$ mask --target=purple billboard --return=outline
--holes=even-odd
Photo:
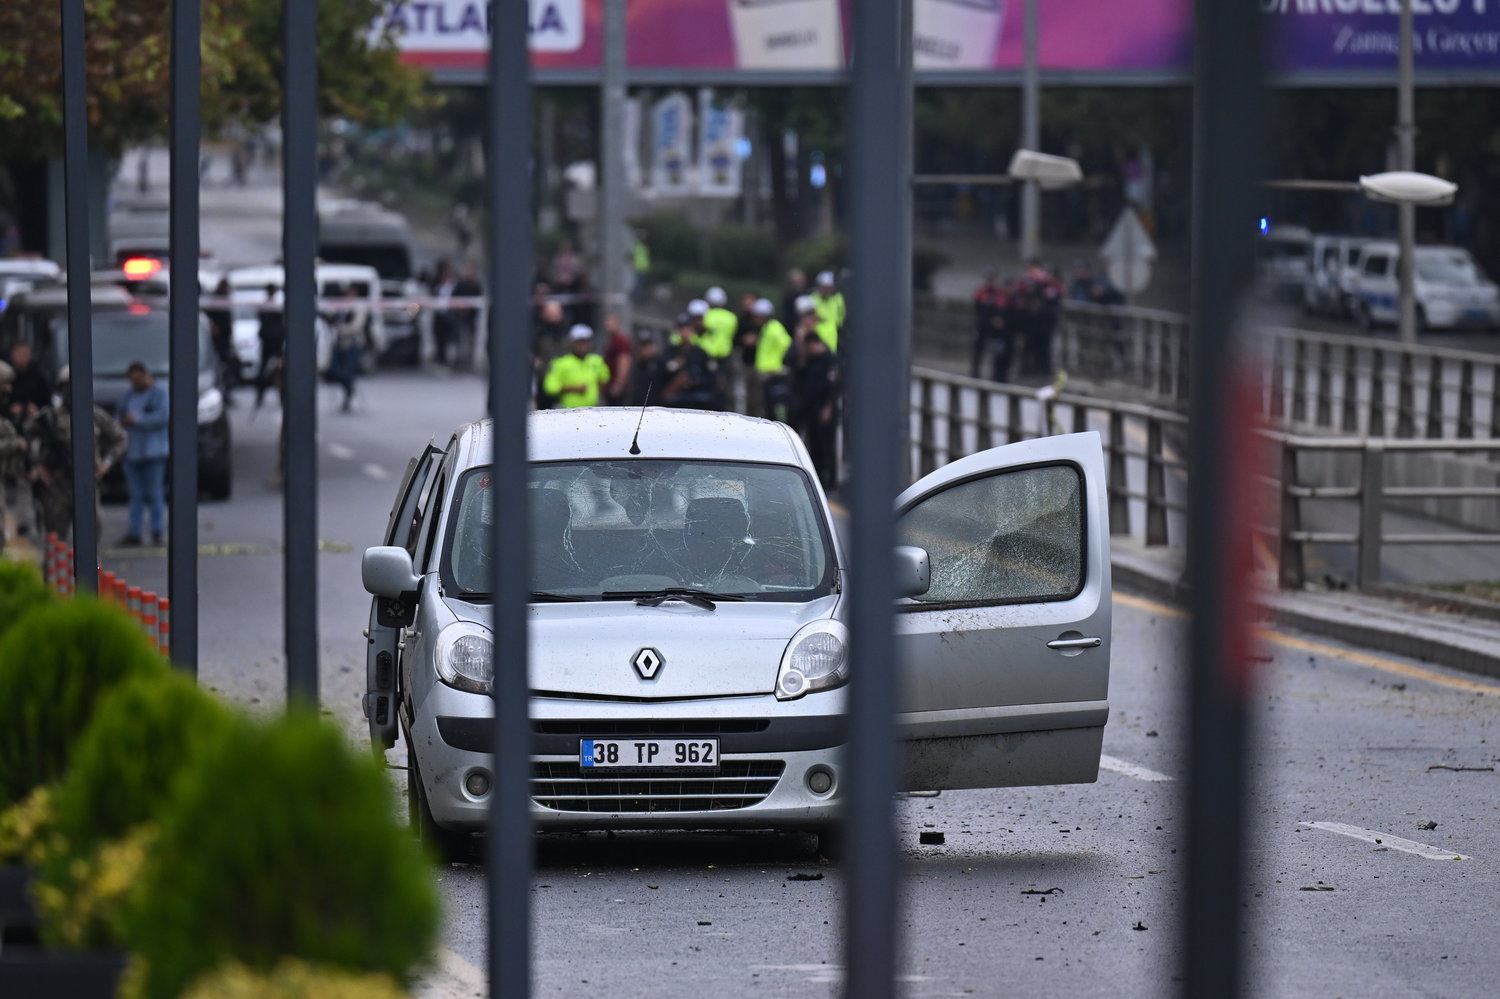
[[[1335,74],[1350,71],[1395,71],[1399,44],[1400,0],[1259,0],[1262,11],[1272,19],[1273,64],[1279,72]],[[1500,78],[1500,0],[1413,0],[1413,48],[1416,69]]]

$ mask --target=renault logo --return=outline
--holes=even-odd
[[[664,663],[664,659],[656,649],[650,647],[646,647],[639,650],[632,659],[633,666],[644,680],[652,680]]]

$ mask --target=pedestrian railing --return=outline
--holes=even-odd
[[[1385,546],[1500,545],[1500,440],[1412,439],[1307,435],[1264,428],[1259,435],[1280,457],[1279,469],[1269,451],[1263,480],[1269,490],[1265,522],[1253,526],[1279,556],[1278,577],[1283,587],[1299,588],[1307,581],[1307,548],[1318,545],[1352,546],[1356,554],[1355,584],[1365,588],[1379,583]],[[1111,534],[1135,536],[1148,546],[1182,545],[1186,520],[1188,420],[1183,414],[1168,409],[971,378],[915,367],[911,377],[910,459],[917,477],[970,453],[1047,434],[1098,430],[1105,453]],[[1306,503],[1341,503],[1333,517],[1343,529],[1322,530],[1307,527]],[[1423,530],[1391,530],[1390,513],[1416,520]],[[1441,463],[1442,478],[1413,462]]]
[[[1262,410],[1267,421],[1295,433],[1313,430],[1409,439],[1500,439],[1500,355],[1396,342],[1366,335],[1346,335],[1279,327],[1268,329],[1264,336]],[[1170,407],[1185,407],[1189,391],[1189,330],[1186,316],[1162,310],[1065,302],[1054,337],[1053,362],[1074,377],[1097,385],[1122,387]],[[918,356],[971,357],[975,334],[970,304],[927,299],[918,303],[914,326]]]

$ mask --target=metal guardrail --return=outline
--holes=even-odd
[[[1140,537],[1147,546],[1181,545],[1172,514],[1186,514],[1186,503],[1173,497],[1186,494],[1188,418],[1173,410],[1068,393],[1040,399],[1036,388],[992,382],[915,367],[911,377],[911,464],[918,477],[975,451],[1055,433],[1100,430],[1107,461],[1110,533]],[[1500,531],[1465,530],[1388,532],[1384,523],[1390,502],[1500,500],[1500,470],[1475,462],[1476,477],[1494,484],[1409,486],[1387,484],[1388,454],[1437,454],[1469,460],[1482,456],[1500,462],[1500,440],[1408,439],[1291,434],[1269,429],[1260,431],[1261,438],[1280,452],[1280,474],[1265,477],[1278,499],[1267,507],[1276,512],[1276,522],[1258,525],[1257,531],[1273,540],[1279,556],[1278,576],[1282,587],[1299,588],[1306,581],[1305,550],[1310,545],[1349,545],[1357,552],[1356,584],[1364,588],[1379,584],[1384,546],[1500,544]],[[1355,501],[1358,507],[1356,528],[1349,531],[1304,530],[1303,502],[1316,500]],[[1303,469],[1305,455],[1342,454],[1357,456],[1358,481],[1352,484],[1310,484]],[[1127,463],[1144,463],[1143,487],[1133,489]],[[1179,476],[1183,489],[1168,490],[1168,476]],[[1137,522],[1131,507],[1145,511]]]
[[[1267,330],[1262,415],[1292,432],[1311,430],[1408,439],[1500,439],[1500,354],[1399,343],[1362,335],[1334,334],[1281,327]],[[1181,314],[1153,309],[1066,302],[1054,338],[1054,362],[1076,378],[1143,391],[1167,406],[1185,406],[1189,394],[1188,318]],[[918,304],[916,334],[922,348],[949,356],[968,356],[975,335],[970,304],[929,299]]]

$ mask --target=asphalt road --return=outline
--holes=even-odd
[[[1245,883],[1251,992],[1265,996],[1484,995],[1500,977],[1500,952],[1492,945],[1500,872],[1500,685],[1287,634],[1267,633],[1251,708],[1259,745],[1247,823],[1253,846]],[[901,966],[908,996],[1035,994],[1158,996],[1170,990],[1181,958],[1176,930],[1182,904],[1180,783],[1187,764],[1179,702],[1185,676],[1182,621],[1174,610],[1117,593],[1106,767],[1095,785],[909,797],[895,803],[905,870]],[[839,986],[841,869],[818,858],[810,837],[774,834],[552,834],[540,837],[533,890],[535,994],[569,996],[831,995]],[[484,393],[477,377],[425,369],[366,378],[355,413],[339,414],[333,389],[319,403],[319,606],[298,611],[317,615],[323,706],[357,738],[367,600],[359,584],[359,551],[378,538],[404,461],[427,439],[479,414]],[[282,699],[281,494],[267,487],[280,415],[272,402],[257,415],[243,396],[234,411],[236,492],[231,501],[201,505],[202,682],[260,710],[274,710]],[[421,995],[469,996],[482,986],[486,931],[483,868],[457,865],[434,875],[448,907],[443,947]],[[161,588],[165,570],[159,553],[105,550],[105,564],[134,581]],[[122,508],[105,512],[105,541],[123,534]],[[942,846],[919,846],[922,831],[944,832]]]

